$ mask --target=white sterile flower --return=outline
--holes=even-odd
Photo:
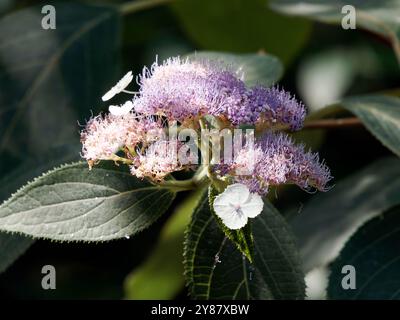
[[[106,101],[112,98],[117,94],[121,92],[130,84],[133,79],[133,76],[132,71],[129,71],[120,81],[105,94],[102,98],[103,101]]]
[[[223,223],[230,229],[239,229],[243,227],[247,224],[248,218],[253,218],[260,214],[263,208],[263,201],[260,195],[256,193],[250,193],[248,187],[242,184],[239,183],[228,186],[225,191],[217,196],[214,201],[214,209],[217,216],[221,218]]]
[[[128,101],[123,104],[124,105],[119,106],[111,105],[109,107],[109,112],[113,115],[117,116],[121,116],[127,114],[132,110],[134,106],[132,102],[133,101]]]

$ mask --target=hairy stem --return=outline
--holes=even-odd
[[[132,164],[133,162],[132,160],[121,157],[114,154],[110,157],[110,160],[112,160],[116,162],[121,162],[128,165]]]

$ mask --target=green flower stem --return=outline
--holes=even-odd
[[[209,163],[209,159],[206,159],[206,155],[202,152],[202,163],[195,174],[191,179],[183,180],[168,180],[161,182],[157,184],[161,187],[168,188],[176,192],[196,189],[205,186],[211,182],[214,186],[218,192],[222,192],[226,188],[227,184],[226,182],[217,178],[212,171]],[[200,118],[199,123],[201,130],[206,130],[206,125],[204,119]],[[210,150],[210,146],[202,145],[202,141],[196,142],[198,147],[200,145],[205,148],[200,148],[201,151],[207,148]]]
[[[200,128],[203,130],[204,129],[206,129],[206,125],[203,118],[200,118],[199,121]]]
[[[183,180],[166,180],[157,184],[161,187],[166,188],[176,192],[192,190],[204,187],[205,186],[210,183],[209,182],[207,171],[203,169],[205,168],[200,167],[199,169],[191,179]]]
[[[202,163],[201,174],[206,175],[213,185],[218,192],[223,192],[228,184],[225,181],[218,179],[212,171],[211,168],[209,161],[210,160],[205,157],[207,156],[208,157],[210,153],[210,148],[209,144],[208,146],[202,144],[202,148],[203,146],[205,150],[207,147],[209,152],[206,155],[202,154]],[[206,124],[203,118],[199,119],[199,123],[201,130],[205,130],[206,128]],[[220,129],[220,122],[218,125],[218,129]]]
[[[129,159],[123,158],[114,154],[110,158],[110,160],[112,160],[116,162],[121,162],[125,164],[130,165],[134,162],[133,161]]]

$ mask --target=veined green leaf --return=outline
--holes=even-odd
[[[168,189],[158,187],[137,179],[130,175],[127,169],[122,170],[109,163],[103,163],[89,171],[85,163],[79,162],[56,169],[36,179],[21,189],[8,200],[0,206],[0,231],[24,233],[37,238],[45,238],[68,241],[102,241],[126,237],[136,233],[146,228],[156,220],[168,207],[176,195]]]

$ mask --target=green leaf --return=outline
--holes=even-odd
[[[94,6],[68,2],[57,2],[55,6],[57,14],[57,28],[53,30],[43,30],[40,24],[42,17],[40,5],[13,12],[0,19],[0,102],[0,154],[2,164],[1,169],[5,168],[4,159],[9,159],[12,165],[12,159],[24,159],[29,155],[40,155],[51,146],[77,141],[77,120],[90,115],[90,108],[98,111],[101,104],[101,97],[120,76],[118,54],[120,26],[118,10],[108,7]]]
[[[196,207],[205,189],[199,189],[191,194],[184,200],[180,204],[172,215],[168,220],[162,230],[155,248],[145,262],[128,275],[125,281],[125,295],[127,299],[135,299],[139,300],[148,299],[174,299],[184,286],[183,266],[182,261],[184,232],[190,221],[191,214]]]
[[[21,189],[8,200],[0,206],[0,231],[17,232],[30,235],[37,238],[47,238],[56,240],[77,241],[103,241],[130,236],[148,227],[166,210],[176,195],[168,189],[158,187],[137,179],[130,175],[127,169],[121,170],[111,163],[103,163],[90,171],[85,163],[79,162],[56,169],[36,179]]]
[[[179,0],[171,5],[184,27],[184,31],[198,44],[203,48],[209,50],[239,52],[257,52],[261,50],[276,55],[286,63],[292,60],[308,39],[311,27],[309,22],[286,17],[276,14],[268,8],[267,0],[255,0],[251,1],[241,0],[193,0],[189,1]]]
[[[293,218],[291,222],[294,232],[299,240],[300,251],[302,255],[305,272],[314,268],[326,265],[336,258],[344,244],[355,231],[368,220],[382,213],[389,208],[400,203],[400,160],[396,158],[387,158],[377,161],[351,176],[339,182],[329,192],[315,195],[305,206],[301,212]]]
[[[400,207],[398,206],[386,212],[382,215],[373,219],[367,223],[356,232],[346,244],[339,256],[332,265],[328,288],[328,297],[334,299],[381,299],[383,300],[400,299],[400,254],[399,250],[400,236]],[[342,286],[342,279],[347,275],[342,273],[342,267],[349,264],[355,268],[355,272],[356,289],[344,290]]]
[[[368,96],[364,96],[347,98],[340,102],[340,105],[357,116],[372,134],[388,148],[400,157],[400,98],[387,96],[370,95]]]
[[[356,11],[356,22],[357,26],[382,35],[391,41],[400,63],[400,44],[399,40],[400,34],[400,22],[398,19],[400,8],[400,2],[396,0],[306,0],[300,2],[296,0],[272,0],[270,4],[271,8],[281,13],[298,16],[302,16],[328,23],[336,23],[340,24],[343,18],[346,14],[342,14],[342,8],[346,5],[351,5],[355,7]]]
[[[0,233],[0,273],[4,272],[7,268],[25,252],[35,241],[31,238],[16,235]]]
[[[229,67],[233,67],[239,74],[244,76],[243,80],[247,86],[253,86],[259,84],[269,87],[279,81],[283,73],[283,67],[279,59],[274,56],[267,54],[235,54],[218,52],[208,51],[201,51],[188,55],[189,58],[203,60],[212,60],[217,61]]]
[[[251,228],[251,220],[242,228],[238,230],[232,230],[225,226],[225,225],[215,212],[213,208],[213,204],[216,196],[218,195],[218,191],[211,185],[209,188],[209,203],[211,212],[217,223],[222,231],[224,232],[225,236],[233,242],[241,253],[245,255],[249,262],[253,262],[254,252],[254,241]]]
[[[196,299],[304,299],[304,279],[294,240],[290,230],[283,218],[269,202],[265,202],[263,213],[253,220],[254,250],[255,248],[254,264],[250,264],[245,257],[240,253],[232,242],[228,240],[220,229],[211,212],[207,197],[204,197],[194,214],[186,234],[185,245],[185,272],[191,296]]]

